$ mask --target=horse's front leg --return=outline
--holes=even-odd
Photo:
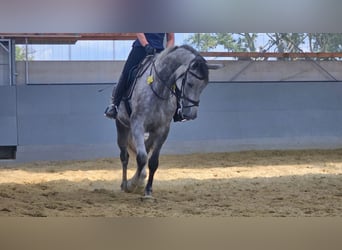
[[[168,135],[169,131],[169,127],[167,127],[163,129],[160,129],[158,137],[154,135],[155,139],[154,148],[151,156],[148,163],[149,170],[149,174],[147,184],[145,188],[144,198],[152,198],[152,187],[153,183],[154,175],[159,165],[159,159],[160,151]]]
[[[148,163],[149,170],[149,174],[147,184],[145,188],[144,197],[147,198],[152,198],[152,187],[153,183],[154,175],[158,167],[159,163],[159,152],[161,151],[157,150],[159,151],[153,151]]]
[[[143,128],[140,124],[136,126],[132,125],[132,137],[136,150],[136,154],[137,170],[133,177],[127,182],[127,189],[131,192],[139,192],[141,187],[142,188],[143,188],[145,181],[146,175],[146,171],[145,167],[147,162],[147,153],[145,145],[144,136],[144,130]]]

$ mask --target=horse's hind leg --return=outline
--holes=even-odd
[[[127,149],[128,147],[128,143],[129,129],[123,126],[120,122],[116,121],[117,133],[117,143],[119,147],[120,151],[120,158],[122,165],[122,175],[121,190],[127,192],[127,168],[129,160],[129,154]]]
[[[122,181],[120,186],[122,191],[126,191],[127,193],[127,168],[129,159],[129,155],[127,151],[128,150],[122,149],[120,147],[120,159],[122,163]]]

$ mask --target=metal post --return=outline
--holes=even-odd
[[[2,65],[6,65],[8,64],[8,79],[7,77],[8,83],[6,84],[12,85],[12,69],[11,52],[11,40],[9,39],[0,39],[0,47],[7,53],[8,59],[8,63],[1,64]]]
[[[13,82],[12,81],[12,49],[11,40],[8,40],[8,53],[9,69],[9,84],[11,87]]]
[[[115,59],[115,42],[113,39],[112,43],[113,41],[113,62]]]
[[[12,48],[11,57],[11,68],[12,66],[11,74],[12,78],[11,79],[11,85],[16,85],[16,78],[17,74],[16,67],[16,45],[15,40],[11,40],[11,50]]]
[[[68,48],[68,60],[71,61],[71,46],[69,43]]]
[[[29,79],[28,64],[28,39],[26,36],[25,41],[25,84],[28,84],[29,83]]]

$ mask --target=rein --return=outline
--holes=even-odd
[[[197,56],[191,61],[190,61],[189,65],[186,71],[177,78],[176,81],[182,76],[184,75],[183,79],[182,80],[181,90],[178,89],[176,85],[176,94],[177,100],[183,99],[186,100],[192,104],[192,105],[183,106],[183,108],[189,108],[195,106],[199,106],[199,100],[197,101],[191,99],[186,96],[184,92],[184,87],[189,73],[195,77],[200,80],[202,80],[205,78],[200,76],[199,76],[192,71],[191,70],[190,68],[193,62],[197,60],[199,56]]]
[[[193,105],[182,106],[182,108],[188,108],[196,106],[199,106],[199,100],[197,101],[191,99],[185,95],[185,86],[188,75],[189,74],[193,75],[195,77],[200,80],[204,80],[204,77],[199,76],[192,71],[191,70],[191,66],[193,62],[197,60],[200,56],[196,56],[195,58],[191,60],[186,70],[176,78],[175,82],[176,82],[182,77],[183,77],[181,86],[180,90],[176,84],[175,84],[170,87],[166,84],[165,86],[171,93],[172,94],[176,96],[178,104],[179,103],[181,103],[180,100],[185,100],[191,103]],[[154,71],[157,77],[163,84],[164,82],[161,78],[157,70],[155,65],[155,61],[153,60],[151,69],[150,76],[152,76],[152,69],[154,69]],[[159,98],[163,100],[167,100],[169,98],[167,97],[163,97],[159,94],[153,89],[152,84],[150,84],[151,88],[151,89],[155,95]]]
[[[150,77],[152,77],[152,71],[154,68],[154,71],[158,79],[163,83],[163,81],[162,81],[160,76],[157,70],[156,69],[155,64],[155,60],[153,60],[152,65],[150,72]],[[163,97],[155,91],[152,85],[153,81],[152,82],[148,84],[150,85],[152,91],[159,99],[164,100],[168,100],[168,97]],[[167,85],[165,85],[167,89],[171,92],[171,94],[175,95],[176,94],[174,90]]]

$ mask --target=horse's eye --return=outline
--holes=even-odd
[[[198,68],[199,67],[199,63],[198,62],[194,62],[191,66],[191,69],[194,70]]]
[[[195,84],[191,83],[188,82],[187,84],[189,88],[193,88],[195,86],[193,85]]]

